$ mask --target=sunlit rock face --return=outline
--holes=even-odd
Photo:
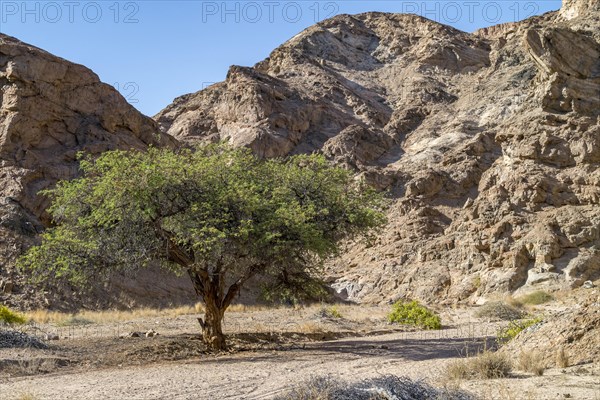
[[[393,196],[388,223],[374,244],[348,243],[341,255],[328,263],[328,280],[344,297],[359,301],[383,302],[405,297],[447,301],[474,301],[493,292],[511,292],[543,286],[575,286],[600,276],[600,173],[598,167],[600,160],[600,14],[597,0],[567,1],[562,10],[519,22],[489,28],[468,34],[417,16],[379,13],[338,16],[310,27],[274,50],[268,58],[251,68],[231,67],[226,80],[199,92],[180,97],[154,118],[162,131],[184,142],[221,141],[248,147],[265,158],[317,151]]]
[[[144,149],[148,146],[175,146],[176,140],[159,131],[155,122],[137,111],[111,86],[101,82],[96,74],[83,66],[72,63],[0,33],[0,289],[0,302],[16,303],[25,306],[77,303],[81,299],[61,298],[57,293],[41,294],[21,285],[22,279],[13,269],[15,259],[51,221],[45,211],[49,199],[38,195],[39,191],[51,187],[57,180],[73,178],[79,174],[77,152],[83,152],[94,155],[112,149]],[[141,297],[138,288],[132,288],[131,297],[124,293],[123,302],[135,301],[158,292],[152,290]],[[104,298],[90,299],[91,304],[107,303]]]

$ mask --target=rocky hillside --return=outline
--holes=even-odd
[[[566,0],[562,10],[519,22],[492,27],[468,34],[414,15],[374,13],[338,16],[310,27],[273,51],[268,58],[251,68],[232,66],[226,80],[199,92],[181,97],[155,117],[162,131],[184,142],[227,140],[232,144],[251,147],[259,155],[269,157],[317,151],[353,170],[394,198],[387,227],[373,247],[350,243],[343,255],[327,266],[332,285],[345,297],[355,300],[379,302],[410,296],[425,300],[474,301],[493,292],[512,292],[542,285],[578,287],[583,281],[600,277],[600,46],[600,0]]]
[[[21,285],[21,280],[13,269],[14,260],[50,222],[45,210],[49,200],[36,194],[61,179],[74,178],[78,173],[77,153],[81,151],[94,155],[110,149],[143,149],[151,144],[157,146],[174,146],[176,140],[158,130],[155,122],[139,113],[112,87],[102,83],[94,73],[85,67],[71,63],[0,33],[0,293],[0,303],[17,304],[24,306],[45,301],[47,305],[61,305],[61,294],[67,303],[78,302],[68,291],[44,294],[36,292]],[[126,285],[125,302],[151,298],[165,288],[176,291],[182,282],[168,280],[154,288],[142,278],[140,283]],[[100,292],[98,299],[89,299],[92,306],[103,301]]]

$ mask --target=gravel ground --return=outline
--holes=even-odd
[[[210,399],[267,399],[283,392],[293,384],[315,375],[329,375],[350,381],[390,374],[425,380],[439,386],[445,365],[465,351],[466,338],[429,338],[416,334],[393,333],[384,335],[341,339],[332,341],[307,343],[302,350],[246,352],[220,356],[202,356],[181,361],[152,363],[148,365],[82,370],[29,377],[14,378],[0,384],[0,400],[13,400],[26,393],[32,394],[35,399],[62,400],[140,400],[163,399],[185,400]],[[598,375],[591,374],[563,373],[558,370],[551,370],[545,376],[462,382],[462,386],[488,399],[557,399],[562,398],[599,399]]]
[[[194,334],[197,330],[195,316],[140,320],[125,324],[117,332],[156,330],[161,335],[151,338],[119,338],[113,333],[115,326],[110,324],[91,326],[91,336],[77,333],[71,338],[48,342],[48,349],[14,348],[0,350],[0,400],[21,400],[26,393],[36,400],[147,400],[158,399],[190,400],[207,399],[269,399],[312,377],[325,375],[351,382],[392,374],[425,381],[435,386],[459,386],[486,399],[581,399],[600,400],[599,372],[597,365],[548,370],[540,377],[516,373],[512,378],[481,381],[446,382],[443,377],[446,365],[458,357],[476,353],[484,344],[485,337],[496,331],[500,324],[472,320],[472,313],[453,310],[442,316],[447,325],[443,331],[393,331],[394,327],[383,323],[386,308],[341,309],[344,319],[334,320],[319,317],[318,310],[272,310],[230,313],[228,317],[233,352],[219,355],[206,354]],[[51,332],[52,326],[40,327]],[[275,322],[286,320],[284,326]]]

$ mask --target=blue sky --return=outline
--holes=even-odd
[[[202,0],[172,1],[154,0],[132,1],[103,0],[99,1],[16,1],[0,0],[0,32],[11,35],[69,60],[83,64],[95,71],[103,81],[115,85],[132,104],[147,115],[153,115],[170,103],[177,96],[198,90],[212,83],[223,80],[230,65],[252,65],[268,56],[270,51],[305,28],[325,18],[342,13],[352,14],[369,11],[400,12],[415,13],[469,32],[478,28],[521,19],[560,8],[561,0],[527,1],[371,1],[365,0],[309,1],[206,1]]]

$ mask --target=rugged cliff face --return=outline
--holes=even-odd
[[[227,140],[236,145],[247,146],[266,158],[317,150],[354,171],[395,198],[387,226],[376,244],[366,249],[363,244],[349,243],[343,255],[329,263],[328,270],[333,287],[349,299],[379,302],[410,296],[426,300],[473,301],[492,292],[510,292],[542,285],[575,287],[588,279],[600,278],[600,171],[600,2],[596,0],[569,0],[561,11],[468,34],[417,16],[374,13],[338,16],[305,30],[272,52],[270,57],[251,68],[231,67],[226,81],[178,99],[155,117],[162,131],[184,141]]]
[[[71,63],[5,35],[0,35],[0,285],[0,302],[25,304],[42,300],[61,302],[56,294],[39,294],[20,285],[21,281],[13,269],[15,259],[50,222],[44,211],[48,204],[48,199],[38,195],[39,191],[49,187],[58,180],[73,178],[78,174],[77,153],[81,151],[94,155],[110,149],[143,149],[151,144],[157,146],[174,146],[176,140],[158,130],[155,122],[139,113],[112,87],[102,83],[94,73],[85,67]],[[131,300],[143,298],[129,290]],[[150,288],[147,298],[157,291]],[[129,301],[126,293],[122,301]],[[66,302],[79,300],[66,298]]]
[[[340,295],[354,300],[378,302],[413,296],[428,301],[474,301],[493,292],[513,292],[543,285],[576,287],[586,280],[600,277],[600,9],[600,0],[568,0],[560,11],[516,23],[500,25],[468,34],[417,16],[376,13],[342,15],[310,27],[273,51],[270,57],[251,68],[231,67],[226,81],[178,99],[155,117],[156,122],[139,114],[111,87],[101,83],[95,73],[1,34],[0,38],[0,301],[25,305],[46,299],[52,305],[72,303],[67,287],[66,297],[34,293],[24,286],[12,268],[15,259],[50,222],[44,211],[48,201],[36,194],[59,180],[77,176],[76,154],[81,150],[95,155],[110,149],[143,149],[149,145],[174,146],[179,142],[227,140],[267,157],[318,151],[393,196],[388,224],[375,244],[348,243],[342,255],[328,263],[329,280]],[[124,285],[123,302],[164,303],[163,292],[171,299],[190,298],[186,281],[159,279],[150,273]],[[101,293],[89,305],[103,304]]]

